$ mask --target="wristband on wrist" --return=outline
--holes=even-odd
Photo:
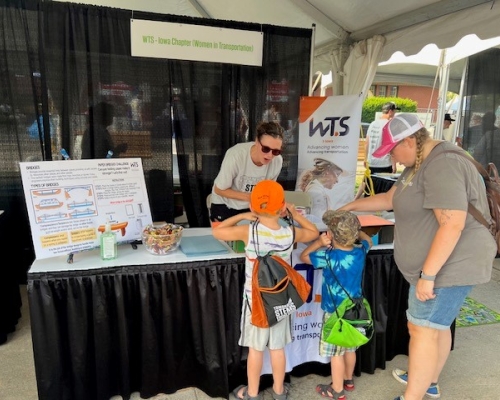
[[[420,279],[426,280],[429,281],[435,281],[436,277],[436,275],[426,275],[422,270],[420,273]]]

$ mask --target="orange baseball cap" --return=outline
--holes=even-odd
[[[258,183],[252,190],[250,204],[252,211],[259,213],[276,214],[282,208],[285,203],[285,199],[283,187],[278,183],[273,180],[265,180]]]

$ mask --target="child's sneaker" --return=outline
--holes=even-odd
[[[408,382],[408,372],[400,369],[394,369],[392,372],[393,377],[399,382],[405,384],[409,383]],[[440,398],[440,391],[439,386],[436,382],[436,384],[431,384],[427,390],[426,393],[427,396],[435,399]]]

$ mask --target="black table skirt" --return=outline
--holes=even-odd
[[[4,255],[4,259],[8,256],[14,259],[14,262],[3,261],[0,271],[0,345],[8,341],[10,333],[15,332],[17,323],[21,317],[22,302],[19,284],[26,284],[27,272],[34,259],[34,251],[30,231],[30,227],[20,175],[16,173],[10,174],[4,171],[0,176],[0,209],[5,210],[0,215],[0,249]]]
[[[0,345],[6,342],[9,334],[15,331],[17,323],[21,316],[21,311],[22,303],[19,284],[27,282],[19,277],[22,275],[20,270],[24,269],[25,261],[22,256],[22,252],[18,251],[20,246],[18,242],[22,241],[20,238],[22,235],[21,231],[14,229],[20,226],[14,226],[14,216],[10,208],[0,215],[0,248],[4,253],[4,259],[7,254],[14,258],[16,262],[3,262],[0,279]]]
[[[383,193],[389,191],[394,184],[396,182],[393,180],[387,179],[375,176],[371,176],[371,177],[373,184],[374,193],[376,194],[379,193]]]
[[[21,316],[21,311],[22,303],[19,284],[14,276],[8,271],[4,271],[2,277],[0,277],[0,345],[6,342],[9,334],[15,331],[17,323]]]
[[[365,296],[370,303],[375,324],[375,334],[368,346],[363,346],[359,349],[357,371],[371,373],[377,368],[385,369],[386,361],[399,354],[408,354],[408,344],[409,338],[406,315],[409,285],[399,271],[393,257],[393,250],[382,250],[377,252],[372,251],[367,258],[363,286]]]
[[[172,393],[184,387],[197,387],[213,397],[228,397],[228,393],[237,385],[246,382],[245,367],[247,352],[238,346],[240,314],[244,279],[244,259],[236,259],[174,264],[162,264],[147,266],[133,266],[87,271],[71,271],[48,273],[29,273],[28,278],[28,290],[37,385],[40,400],[107,400],[116,394],[128,399],[131,393],[137,391],[144,397],[151,397],[159,393]],[[394,264],[392,250],[369,252],[364,281],[365,294],[371,304],[375,321],[375,334],[371,342],[358,351],[357,371],[373,373],[376,368],[385,368],[386,362],[398,354],[407,354],[408,338],[405,313],[407,302],[408,286]],[[291,372],[299,374],[301,365]]]
[[[240,312],[244,279],[244,259],[181,263],[44,274],[28,274],[28,290],[37,383],[40,400],[104,400],[118,394],[127,399],[133,391],[139,391],[142,397],[151,397],[159,393],[172,393],[181,388],[195,386],[213,396],[226,396],[229,388],[228,376],[240,369],[241,349],[238,345]]]

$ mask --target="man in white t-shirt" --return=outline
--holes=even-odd
[[[366,136],[365,155],[364,164],[365,168],[369,168],[371,173],[396,173],[396,163],[391,158],[390,154],[381,158],[376,158],[371,155],[381,145],[382,135],[382,130],[386,123],[395,116],[396,112],[402,110],[393,102],[386,102],[382,108],[382,115],[380,119],[374,121],[369,125]]]
[[[455,142],[453,129],[450,127],[452,123],[456,120],[454,119],[453,119],[449,113],[446,113],[443,121],[442,134],[441,138],[449,142],[453,143]],[[435,131],[436,127],[435,125],[431,126],[428,130],[432,138],[436,139],[435,135]]]
[[[453,119],[449,113],[446,113],[444,118],[442,135],[443,139],[448,141],[449,142],[454,143],[454,133],[452,127],[451,129],[451,124],[456,120],[454,119]]]

